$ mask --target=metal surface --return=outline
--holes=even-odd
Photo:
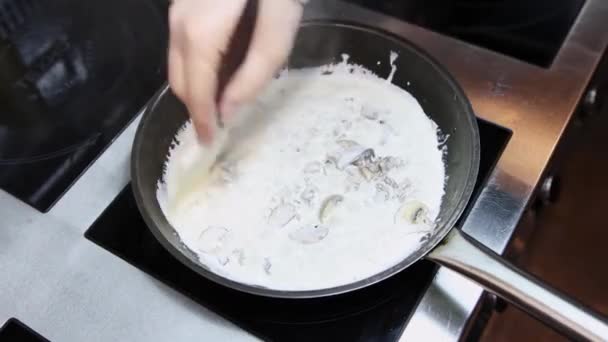
[[[446,192],[438,218],[438,225],[434,232],[418,250],[394,266],[370,277],[344,285],[320,290],[298,291],[284,291],[265,288],[231,280],[208,269],[193,252],[183,244],[161,210],[156,194],[158,181],[161,177],[166,156],[176,134],[188,118],[186,109],[167,87],[155,96],[142,118],[133,144],[131,176],[134,196],[145,222],[162,245],[178,260],[202,276],[227,287],[262,296],[288,298],[308,298],[335,295],[359,289],[376,283],[401,271],[429,253],[426,258],[457,271],[507,300],[519,306],[541,320],[570,336],[597,341],[608,338],[608,325],[599,317],[538,281],[531,280],[530,276],[503,261],[499,256],[468,238],[456,229],[444,240],[463,211],[472,193],[477,176],[480,155],[479,146],[479,134],[472,109],[463,92],[447,72],[421,51],[407,42],[374,29],[333,21],[310,21],[301,28],[288,64],[290,68],[312,67],[339,60],[341,54],[348,53],[352,63],[362,65],[380,75],[393,72],[385,67],[378,66],[377,61],[393,52],[398,53],[393,83],[409,91],[421,104],[424,110],[438,125],[442,132],[455,132],[447,141],[446,172]]]
[[[326,289],[305,291],[280,291],[233,281],[209,270],[199,259],[197,255],[183,244],[161,209],[157,199],[157,183],[162,175],[166,154],[173,142],[175,135],[188,118],[186,108],[167,87],[153,98],[140,123],[133,146],[131,171],[133,194],[146,224],[162,245],[181,262],[202,276],[230,288],[258,295],[288,298],[308,298],[335,295],[355,290],[374,284],[403,270],[424,256],[445,237],[456,222],[465,208],[473,191],[479,167],[479,133],[476,120],[469,102],[461,89],[451,75],[425,53],[407,41],[367,27],[356,26],[331,20],[310,22],[303,25],[298,35],[288,64],[289,68],[302,68],[319,66],[340,60],[343,53],[350,54],[349,62],[364,66],[378,75],[393,75],[393,83],[410,92],[420,103],[423,109],[438,126],[442,132],[454,132],[446,142],[448,153],[445,158],[447,179],[441,209],[437,218],[438,224],[432,235],[413,253],[397,264],[372,276],[352,283]],[[388,63],[376,63],[381,60],[388,60],[392,51],[400,55],[394,62],[396,73]],[[209,162],[214,160],[214,152],[200,158]],[[248,131],[249,127],[240,127],[241,132]],[[236,137],[240,132],[232,132]]]
[[[0,323],[14,316],[52,341],[185,341],[201,339],[212,341],[256,340],[241,330],[85,239],[83,233],[127,183],[130,151],[137,121],[127,129],[48,214],[44,215],[0,191],[0,275]],[[305,15],[309,18],[333,18],[354,20],[391,31],[417,43],[446,66],[463,87],[478,116],[512,129],[513,136],[489,181],[463,226],[463,230],[496,252],[503,252],[527,203],[547,164],[564,128],[568,123],[608,42],[605,22],[608,17],[608,1],[588,0],[552,66],[545,70],[360,8],[329,0],[316,0],[308,3]],[[441,267],[402,333],[402,341],[455,341],[461,338],[481,296],[482,288],[454,272]]]
[[[608,325],[605,319],[589,311],[581,305],[570,300],[564,295],[546,287],[540,280],[533,278],[505,261],[499,256],[455,228],[448,236],[445,243],[440,245],[428,254],[427,258],[441,265],[457,271],[480,284],[485,288],[517,306],[566,335],[574,338],[595,341],[608,341]]]

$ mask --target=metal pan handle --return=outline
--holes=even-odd
[[[487,290],[499,296],[524,310],[533,316],[569,336],[575,338],[596,341],[608,341],[608,324],[605,318],[601,317],[548,287],[538,280],[505,261],[495,253],[466,235],[458,229],[452,229],[444,242],[428,254],[426,258],[455,271],[478,283]]]

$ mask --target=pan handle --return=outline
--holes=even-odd
[[[596,314],[546,286],[542,282],[505,261],[497,254],[457,229],[452,229],[447,238],[438,246],[428,254],[426,258],[455,271],[478,283],[487,290],[499,296],[524,310],[538,319],[567,335],[575,338],[596,341],[608,341],[608,324],[606,319]]]

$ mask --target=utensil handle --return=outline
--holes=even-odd
[[[550,326],[573,338],[597,341],[608,341],[608,323],[605,319],[546,286],[542,282],[505,261],[495,253],[466,235],[458,229],[452,229],[445,241],[428,254],[426,258],[462,274],[479,284],[487,290],[514,304]]]

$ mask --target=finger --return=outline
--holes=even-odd
[[[183,37],[184,49],[183,67],[184,71],[184,101],[189,111],[193,124],[198,136],[203,143],[210,143],[213,138],[213,133],[216,126],[216,108],[217,74],[219,67],[221,55],[228,45],[233,31],[237,23],[246,2],[245,0],[237,0],[231,1],[217,8],[217,2],[209,1],[191,0],[189,6],[185,7],[187,14]],[[186,2],[179,2],[175,5],[184,4]],[[199,16],[204,13],[203,19]]]
[[[228,121],[241,105],[252,100],[272,78],[285,61],[291,49],[295,35],[297,31],[302,13],[302,6],[293,0],[260,0],[256,25],[249,50],[245,59],[228,84],[221,99],[220,108],[222,119]]]
[[[175,41],[171,41],[169,50],[168,55],[168,78],[170,86],[174,94],[183,101],[185,94],[184,64],[184,63],[181,51],[174,45],[177,45]]]
[[[168,65],[168,80],[171,88],[174,94],[183,101],[184,97],[185,88],[183,52],[184,45],[183,38],[183,31],[180,25],[182,20],[179,11],[179,7],[176,11],[174,4],[169,9],[169,32]]]
[[[215,96],[217,85],[217,77],[218,57],[206,57],[198,52],[198,49],[194,49],[187,54],[185,67],[188,71],[185,83],[186,87],[185,102],[188,109],[195,129],[200,139],[205,143],[210,143],[213,138],[213,132],[216,125],[216,119]]]

